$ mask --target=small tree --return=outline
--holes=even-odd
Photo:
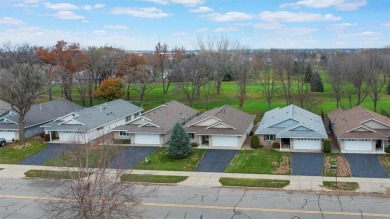
[[[390,96],[390,80],[389,78],[387,85],[387,94],[389,94]]]
[[[99,99],[103,99],[109,101],[120,98],[125,94],[124,90],[124,86],[120,78],[108,78],[102,82],[97,90],[93,93],[93,97]]]
[[[172,133],[168,150],[169,157],[175,159],[182,159],[188,157],[192,152],[192,148],[189,142],[189,138],[187,133],[179,122],[174,127]]]
[[[310,80],[311,87],[311,91],[316,92],[323,92],[324,90],[323,84],[320,74],[317,72],[315,72],[311,77],[311,82]]]
[[[313,75],[312,69],[310,64],[308,65],[307,65],[305,73],[305,81],[306,83],[310,83],[311,81],[311,79]]]
[[[252,137],[251,135],[251,148],[255,149],[260,147],[260,143],[259,138],[257,135],[253,135]]]

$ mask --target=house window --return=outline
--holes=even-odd
[[[129,133],[124,131],[120,131],[119,135],[122,136],[128,136],[131,134]]]
[[[188,135],[190,139],[194,139],[194,133],[188,133]]]
[[[265,140],[268,141],[274,141],[275,139],[275,135],[265,135]]]
[[[126,122],[130,121],[132,117],[133,116],[127,116],[125,119]]]
[[[97,127],[97,131],[99,131],[103,129],[103,127],[99,127],[98,129]]]

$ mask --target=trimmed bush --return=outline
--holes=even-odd
[[[386,149],[384,150],[386,153],[390,153],[390,147],[386,147],[388,148],[384,148]]]
[[[260,147],[260,141],[258,136],[256,135],[252,135],[251,138],[251,148],[255,149]]]
[[[189,141],[189,136],[180,123],[176,123],[176,124],[173,129],[168,149],[168,154],[170,158],[175,159],[182,159],[188,157],[192,152],[192,148]]]
[[[276,149],[280,148],[280,144],[278,142],[274,142],[272,145],[272,148]]]
[[[199,146],[198,143],[194,142],[192,142],[191,145],[193,147],[198,147]]]
[[[322,148],[323,153],[331,153],[331,143],[330,139],[325,139],[323,142],[323,150]]]

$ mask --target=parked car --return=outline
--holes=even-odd
[[[6,140],[4,138],[0,138],[0,147],[7,145],[6,144]]]

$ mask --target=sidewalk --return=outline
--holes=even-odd
[[[290,184],[283,189],[289,190],[320,191],[330,191],[322,186],[323,181],[336,181],[336,177],[308,176],[278,175],[258,174],[221,173],[205,172],[166,171],[144,170],[126,170],[124,173],[157,175],[165,175],[188,176],[188,179],[182,182],[177,185],[195,187],[218,187],[222,186],[218,180],[222,177],[239,178],[260,179],[290,180]],[[368,193],[378,193],[387,194],[390,190],[390,180],[385,178],[367,178],[345,177],[338,177],[337,182],[357,182],[359,185],[357,192]],[[14,165],[0,164],[0,168],[4,168],[0,172],[0,179],[5,178],[24,178],[24,172],[34,169],[35,170],[50,170],[55,171],[68,170],[68,168],[60,167],[39,166],[25,165]]]

